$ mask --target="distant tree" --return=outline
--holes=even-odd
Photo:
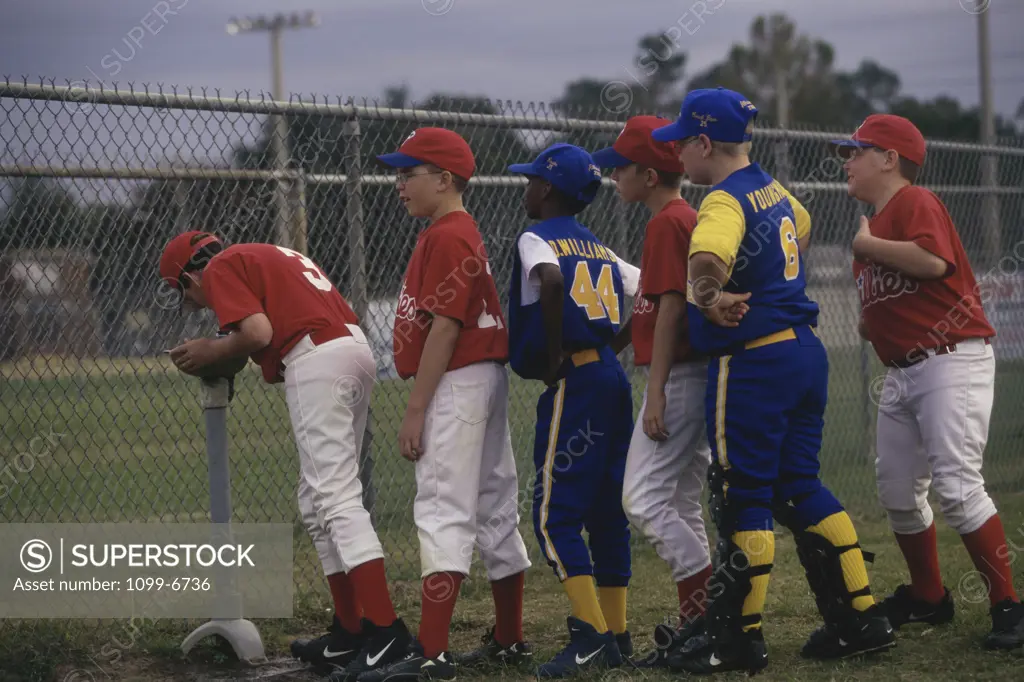
[[[749,30],[748,44],[733,44],[726,59],[694,77],[688,84],[688,90],[721,86],[738,91],[749,97],[759,109],[759,121],[769,124],[778,124],[780,115],[786,115],[788,123],[835,125],[837,118],[846,118],[845,112],[850,103],[840,87],[834,67],[834,49],[829,43],[798,33],[795,23],[783,14],[756,17]]]
[[[552,103],[552,108],[563,116],[597,119],[624,120],[630,116],[641,114],[660,114],[670,116],[677,111],[683,95],[682,86],[687,56],[668,32],[646,34],[638,40],[634,57],[627,72],[605,79],[588,76],[570,82],[564,87],[562,95]],[[588,131],[573,131],[557,138],[591,150],[611,144],[617,134]]]
[[[638,40],[635,54],[628,73],[606,79],[587,76],[566,84],[562,96],[553,102],[553,108],[566,115],[603,118],[629,115],[663,113],[677,108],[681,98],[681,88],[686,62],[686,55],[668,33],[651,33],[643,36]]]
[[[31,177],[15,179],[12,183],[9,204],[3,218],[0,233],[0,251],[11,249],[37,249],[71,247],[88,242],[88,235],[83,235],[83,220],[78,206],[66,188],[52,179]]]

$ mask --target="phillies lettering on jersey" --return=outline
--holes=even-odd
[[[412,322],[416,320],[416,300],[408,294],[408,289],[404,280],[400,294],[398,306],[396,312],[396,320],[402,320]]]
[[[402,378],[415,377],[433,315],[440,315],[457,320],[462,327],[447,371],[453,370],[475,363],[489,360],[504,363],[508,355],[508,334],[486,252],[475,221],[466,212],[456,211],[444,216],[421,232],[407,268],[399,298],[394,327],[393,343],[396,369]]]
[[[880,264],[853,261],[853,274],[859,290],[867,335],[881,361],[886,364],[918,358],[921,351],[974,338],[989,338],[995,335],[982,307],[977,283],[953,222],[941,201],[929,190],[913,185],[900,189],[870,222],[871,234],[882,239],[912,242],[947,262],[947,275],[940,279],[918,280]]]
[[[634,316],[649,314],[655,312],[656,309],[655,304],[645,297],[641,278],[641,282],[638,287],[634,300],[634,304],[632,312]]]
[[[902,273],[877,264],[872,264],[864,268],[857,277],[857,284],[863,309],[869,307],[876,303],[898,297],[904,294],[916,293],[920,289],[917,281]]]
[[[348,304],[319,267],[307,257],[293,250],[269,244],[251,243],[230,246],[212,258],[203,272],[202,286],[223,330],[254,314],[262,313],[267,316],[274,331],[270,345],[252,355],[252,359],[261,365],[264,378],[269,384],[283,381],[281,359],[305,336],[327,329],[339,336],[351,335],[346,325],[358,323],[357,317]]]

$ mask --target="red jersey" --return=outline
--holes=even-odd
[[[250,243],[230,246],[212,258],[202,273],[202,286],[222,328],[227,328],[256,313],[264,313],[272,324],[273,336],[270,345],[253,354],[251,358],[261,366],[264,378],[269,383],[283,382],[283,367],[280,360],[305,336],[323,330],[340,337],[351,335],[346,324],[358,324],[358,319],[348,304],[316,264],[298,252],[270,244]]]
[[[687,262],[692,232],[697,223],[698,214],[683,198],[670,202],[647,223],[640,269],[640,283],[634,301],[631,336],[634,349],[634,365],[645,366],[651,363],[655,325],[659,308],[658,297],[666,293],[677,292],[685,298],[687,291]],[[675,347],[673,364],[694,359],[690,347],[686,319],[686,311],[684,306],[681,323],[684,330]]]
[[[978,286],[961,242],[945,206],[932,192],[918,186],[907,186],[897,192],[870,222],[872,235],[882,239],[913,242],[947,262],[947,275],[941,279],[921,281],[881,264],[854,262],[853,271],[858,288],[868,338],[883,363],[920,359],[924,350],[973,338],[990,338],[996,334],[986,317],[980,299]]]
[[[508,333],[484,245],[475,221],[464,211],[456,211],[443,216],[420,233],[405,274],[394,325],[394,353],[396,368],[402,379],[416,376],[433,315],[441,315],[457,320],[462,326],[447,370],[451,371],[478,362],[491,360],[503,363],[508,360]]]

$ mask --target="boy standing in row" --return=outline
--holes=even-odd
[[[645,231],[638,289],[631,319],[623,336],[631,337],[635,365],[646,369],[648,378],[639,422],[635,425],[627,457],[622,504],[631,522],[640,529],[669,566],[677,588],[681,629],[703,614],[711,566],[701,498],[711,456],[705,428],[704,399],[707,382],[707,360],[690,347],[686,313],[687,263],[691,235],[697,222],[697,212],[682,198],[680,190],[684,171],[674,144],[654,141],[650,132],[671,122],[655,116],[637,116],[630,119],[612,146],[592,154],[598,166],[614,169],[611,176],[621,200],[626,204],[643,203],[652,214]],[[646,663],[660,666],[685,639],[679,632],[660,624],[654,632],[659,647]]]

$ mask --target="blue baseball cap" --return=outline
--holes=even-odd
[[[588,203],[593,202],[602,179],[601,171],[589,153],[582,148],[565,143],[558,143],[546,148],[532,163],[514,164],[508,167],[509,172],[540,177],[547,181],[569,196]]]
[[[656,141],[666,142],[693,137],[703,134],[713,141],[737,143],[749,141],[752,136],[745,131],[749,123],[757,117],[758,109],[740,93],[720,87],[713,89],[700,89],[689,92],[682,103],[679,118],[671,124],[654,130],[651,135]]]

